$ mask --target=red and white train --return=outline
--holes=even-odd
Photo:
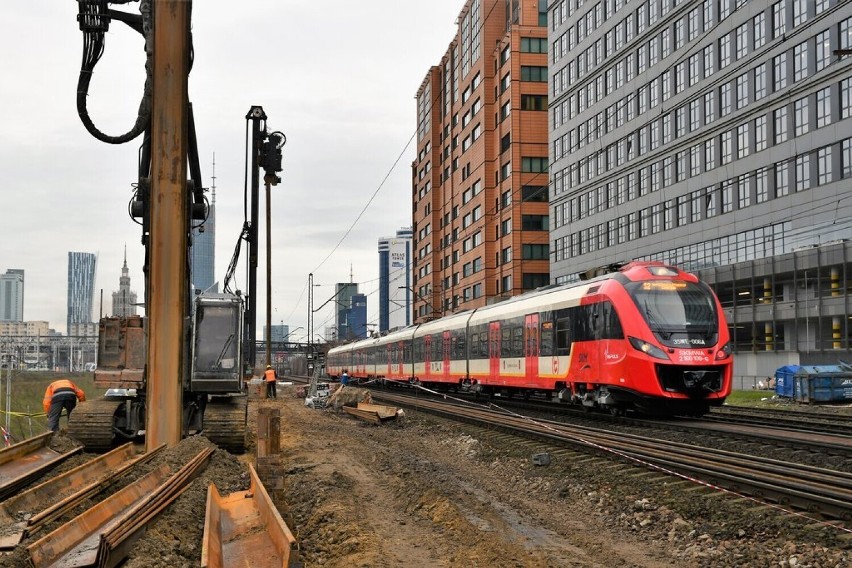
[[[537,394],[620,413],[629,409],[650,413],[678,413],[701,414],[723,403],[731,389],[732,362],[729,332],[721,307],[713,291],[693,275],[657,262],[633,262],[611,273],[581,282],[544,288],[497,303],[399,330],[378,338],[362,340],[330,349],[325,366],[330,377],[338,377],[345,371],[354,380],[382,379],[420,384],[433,389],[466,391],[507,396]]]

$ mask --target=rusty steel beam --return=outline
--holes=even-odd
[[[184,364],[184,318],[187,313],[188,289],[187,251],[189,223],[187,181],[189,37],[190,23],[190,2],[178,0],[155,0],[153,4],[154,36],[152,111],[151,122],[151,226],[149,283],[146,307],[149,322],[147,366],[146,450],[150,451],[164,443],[171,448],[182,439],[182,379]]]
[[[49,448],[53,433],[47,432],[23,441],[4,449],[0,450],[0,499],[4,498],[41,475],[49,469],[57,465],[69,457],[82,451],[81,446],[64,454],[55,451]]]
[[[220,495],[214,484],[209,485],[203,538],[201,564],[203,568],[225,568],[238,565],[251,566],[255,568],[285,568],[298,563],[297,540],[281,517],[258,476],[253,466],[249,465],[251,485],[248,491],[236,492],[224,497]]]

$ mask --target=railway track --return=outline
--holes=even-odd
[[[460,405],[376,391],[374,398],[397,405],[526,437],[530,437],[560,446],[568,446],[629,461],[640,466],[671,474],[708,486],[721,489],[837,521],[844,530],[849,530],[852,519],[852,474],[728,451],[616,432],[540,419],[535,420],[468,405]]]

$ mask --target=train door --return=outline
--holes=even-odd
[[[443,358],[443,376],[444,380],[449,380],[450,374],[450,361],[451,339],[451,331],[443,331],[443,353],[442,351]]]
[[[405,369],[404,365],[405,361],[405,351],[404,342],[399,342],[397,345],[397,373],[394,378],[403,378],[405,373]]]
[[[501,340],[500,321],[489,323],[489,378],[493,381],[497,379],[500,375]]]
[[[540,341],[539,340],[539,314],[530,314],[525,317],[524,352],[526,367],[525,376],[528,381],[537,381],[539,372]]]
[[[424,377],[428,379],[431,377],[431,370],[432,348],[432,335],[424,335]]]

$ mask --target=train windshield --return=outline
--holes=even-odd
[[[695,283],[673,280],[660,280],[630,283],[626,287],[652,331],[665,335],[675,333],[693,333],[708,335],[716,331],[716,310],[713,296],[707,288]]]

